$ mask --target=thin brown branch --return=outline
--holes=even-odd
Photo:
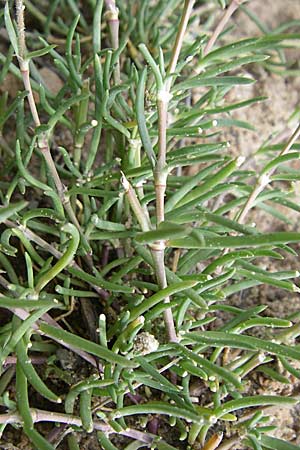
[[[174,46],[172,50],[171,58],[167,72],[168,76],[169,75],[175,72],[178,60],[182,46],[184,37],[187,27],[188,23],[193,7],[195,0],[185,0],[183,11],[180,22]],[[166,82],[171,85],[171,78]],[[170,86],[168,86],[166,91],[170,91]]]
[[[238,8],[245,0],[232,0],[230,4],[224,13],[221,19],[205,47],[203,52],[204,56],[208,54],[211,50],[216,42],[218,38],[224,29],[231,17]]]
[[[243,223],[248,213],[253,206],[256,200],[259,195],[269,183],[271,177],[277,168],[273,166],[270,170],[259,177],[254,187],[254,188],[243,207],[238,216],[238,223]],[[292,146],[297,140],[300,135],[300,123],[279,155],[282,156],[288,153]]]
[[[142,231],[146,232],[151,230],[151,225],[149,216],[140,203],[140,202],[136,194],[134,189],[128,181],[123,173],[122,174],[121,182],[124,189],[129,203],[135,215],[135,216],[139,223],[142,230]]]
[[[98,366],[97,362],[94,357],[84,351],[74,347],[63,341],[59,340],[57,340],[59,344],[69,349],[75,353],[95,367],[99,367]],[[20,308],[16,308],[15,310],[14,308],[14,314],[18,317],[24,321],[24,320],[28,318],[30,314],[27,311]],[[46,313],[42,316],[42,320],[51,325],[57,328],[62,329],[57,323],[50,315]],[[39,327],[38,328],[38,323],[36,323],[32,325],[32,329],[38,331]],[[51,339],[53,339],[52,336]]]
[[[79,417],[67,414],[30,408],[30,411],[32,419],[34,423],[43,422],[54,422],[63,423],[74,426],[82,427],[82,421]],[[154,437],[148,433],[144,433],[138,430],[127,428],[125,430],[121,430],[118,434],[132,438],[148,444],[152,442]],[[0,414],[0,424],[20,424],[24,421],[18,413],[12,412],[14,413]],[[93,425],[95,430],[103,431],[108,434],[113,434],[117,432],[109,425],[105,423],[98,421],[94,421]]]
[[[25,28],[24,16],[25,6],[22,0],[16,0],[16,16],[18,36],[18,55],[17,55],[20,68],[20,72],[21,72],[25,89],[28,93],[27,97],[35,126],[36,127],[40,126],[40,121],[35,102],[31,85],[30,78],[29,62],[26,58],[26,51]]]
[[[31,356],[30,359],[31,363],[35,365],[40,365],[45,363],[48,359],[47,357],[39,356]],[[15,365],[17,362],[17,357],[15,356],[9,356],[4,360],[3,365],[4,367],[10,365]]]
[[[82,230],[79,222],[73,209],[69,199],[66,195],[66,190],[60,178],[51,153],[48,138],[45,133],[38,136],[38,147],[46,163],[47,167],[56,187],[57,193],[69,219],[75,225],[79,232],[85,249],[88,253],[84,257],[86,263],[92,272],[93,264],[91,254],[91,249]],[[26,43],[25,39],[24,6],[23,0],[16,0],[16,4],[18,47],[19,50],[18,59],[25,89],[28,91],[28,100],[35,127],[37,127],[41,124],[36,105],[30,81],[30,77],[29,62],[26,58]],[[85,307],[84,312],[87,308],[92,316],[92,307],[89,301],[85,300]]]
[[[18,49],[19,57],[24,60],[25,58],[26,49],[25,32],[24,14],[25,6],[23,3],[23,0],[16,0],[16,14],[18,33]]]
[[[108,24],[109,28],[112,47],[116,51],[119,47],[119,10],[116,5],[115,0],[105,0],[105,3],[107,11],[105,15],[107,19]],[[115,65],[113,70],[114,82],[116,84],[120,84],[121,80],[120,69],[120,62],[118,57]]]
[[[237,222],[240,224],[244,223],[246,217],[254,205],[257,198],[262,191],[267,187],[270,182],[270,179],[277,167],[273,167],[267,172],[258,178],[256,183],[246,202],[242,208],[239,212],[236,217]],[[292,146],[297,140],[300,135],[300,124],[299,124],[283,149],[278,156],[282,156],[289,152]],[[222,256],[226,255],[229,251],[229,249],[225,249],[222,253]],[[223,266],[218,267],[218,272],[222,273]]]
[[[30,78],[29,64],[27,60],[24,60],[19,57],[18,59],[20,68],[20,71],[22,75],[25,90],[28,92],[27,97],[30,109],[33,119],[35,126],[36,127],[40,126],[41,123],[39,117],[34,97],[31,85]]]
[[[34,98],[30,80],[29,62],[26,58],[26,44],[25,39],[24,10],[25,8],[23,0],[16,0],[16,7],[18,39],[18,44],[19,52],[18,59],[25,89],[28,93],[28,102],[35,126],[36,127],[40,126],[41,123]],[[83,240],[84,238],[80,225],[72,208],[69,200],[66,196],[64,186],[59,176],[53,159],[51,153],[47,137],[44,133],[38,136],[38,147],[44,158],[52,178],[55,184],[60,200],[73,224],[76,226]]]

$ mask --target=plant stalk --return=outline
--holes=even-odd
[[[141,205],[139,200],[136,194],[134,189],[128,181],[123,173],[122,172],[121,182],[124,189],[130,205],[138,221],[143,232],[146,232],[151,230],[151,225],[149,216],[145,211]]]
[[[119,10],[116,5],[115,0],[105,0],[105,3],[107,11],[105,15],[107,19],[108,24],[110,33],[111,42],[113,50],[117,50],[119,47]],[[115,86],[121,83],[120,66],[119,57],[114,65],[113,74]]]
[[[81,418],[68,414],[53,412],[46,411],[32,408],[30,408],[30,412],[32,419],[34,423],[43,422],[57,422],[79,427],[82,427],[82,422]],[[121,430],[119,434],[133,438],[141,441],[146,443],[150,443],[154,440],[148,433],[144,433],[140,431],[128,428],[125,430]],[[18,413],[12,412],[14,413],[0,414],[0,424],[6,424],[4,425],[22,423],[22,418]],[[94,429],[102,431],[108,434],[112,434],[116,432],[110,425],[103,423],[99,421],[93,421]]]
[[[231,17],[238,8],[245,0],[232,0],[230,4],[224,13],[221,19],[205,47],[203,53],[204,56],[208,54],[209,53],[227,24]]]
[[[82,243],[86,253],[84,258],[86,263],[91,271],[93,270],[93,263],[91,253],[91,248],[85,236],[82,231],[80,224],[73,209],[69,199],[65,194],[66,190],[60,178],[52,156],[49,145],[48,138],[44,132],[38,136],[38,147],[45,161],[55,185],[62,204],[70,220],[75,226],[79,232],[81,237]],[[25,36],[24,13],[25,6],[24,5],[23,0],[16,0],[17,31],[18,47],[18,59],[25,89],[28,91],[28,101],[36,129],[41,124],[31,86],[30,79],[29,61],[26,58],[26,43]],[[87,321],[89,324],[89,318],[93,316],[93,309],[91,303],[86,301],[82,311],[86,314]]]
[[[244,222],[246,216],[252,207],[255,201],[259,195],[269,183],[271,177],[275,171],[277,167],[273,167],[266,173],[262,176],[258,178],[253,190],[247,200],[239,214],[237,219],[240,224]],[[279,156],[282,156],[288,153],[292,146],[297,140],[300,134],[300,123],[288,141],[286,145],[280,153]]]
[[[154,169],[154,178],[156,198],[156,223],[158,227],[164,221],[165,211],[165,195],[168,172],[166,163],[167,143],[168,111],[169,102],[171,98],[170,91],[173,79],[172,75],[175,71],[182,46],[184,36],[192,9],[194,4],[194,0],[185,0],[179,27],[167,72],[167,79],[164,84],[163,88],[158,90],[157,97],[158,123],[158,156],[156,165]],[[165,241],[161,240],[156,242],[151,246],[151,250],[155,268],[157,281],[161,290],[167,287],[167,283],[165,265]],[[178,342],[172,311],[169,307],[164,312],[164,318],[169,341],[174,342]],[[170,302],[170,298],[166,296],[165,300],[166,304]]]
[[[42,356],[31,356],[30,359],[31,363],[35,365],[39,365],[43,364],[47,362],[47,358]],[[10,365],[15,365],[17,362],[17,357],[15,356],[9,356],[4,360],[3,365],[4,367]]]
[[[18,59],[25,89],[28,93],[28,100],[30,109],[33,119],[36,128],[40,126],[41,124],[34,97],[31,85],[29,63],[26,57],[25,24],[24,26],[24,10],[25,8],[23,0],[16,0],[16,12],[18,35],[18,51],[19,49]],[[76,227],[80,233],[81,237],[86,248],[90,250],[90,248],[82,232],[80,225],[68,199],[65,194],[65,188],[59,176],[53,159],[51,153],[47,137],[44,133],[38,136],[38,147],[45,160],[47,166],[55,184],[59,197],[71,221]]]
[[[175,71],[182,46],[184,37],[187,27],[190,16],[191,15],[195,0],[185,0],[182,14],[180,22],[179,27],[174,46],[172,51],[171,58],[168,68],[167,73],[168,76],[172,75]],[[169,93],[172,82],[172,76],[167,81],[167,90]]]

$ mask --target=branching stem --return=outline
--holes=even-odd
[[[60,413],[56,412],[52,412],[36,409],[31,408],[30,411],[31,416],[34,423],[41,422],[55,422],[64,423],[69,425],[81,427],[82,426],[82,422],[81,418],[68,414]],[[154,440],[148,433],[144,433],[133,429],[128,428],[125,430],[121,430],[119,434],[130,437],[134,439],[139,440],[146,443],[150,443]],[[1,414],[0,417],[0,424],[6,424],[4,425],[22,423],[22,418],[18,413],[14,412],[13,413]],[[99,421],[93,421],[94,429],[102,431],[108,434],[112,434],[116,431],[109,425]]]
[[[236,217],[237,223],[241,224],[244,223],[245,219],[247,215],[254,205],[256,200],[259,195],[266,187],[269,183],[272,175],[276,169],[276,167],[273,167],[258,178],[256,183],[246,202],[238,213]],[[289,151],[298,138],[300,134],[300,123],[288,141],[286,145],[280,153],[279,156],[282,156],[289,152]],[[229,251],[229,249],[225,249],[222,253],[222,256],[226,255]],[[223,266],[218,267],[218,272],[220,273],[222,272]]]

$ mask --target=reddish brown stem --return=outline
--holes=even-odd
[[[119,11],[114,0],[105,0],[106,8],[107,9],[106,16],[109,28],[110,34],[111,44],[113,49],[116,50],[119,48]],[[118,58],[113,70],[114,82],[116,84],[120,84],[121,80],[120,69],[120,63]]]

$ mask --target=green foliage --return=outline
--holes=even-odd
[[[185,26],[193,28],[199,17],[193,0],[121,1],[107,0],[55,0],[51,2],[26,0],[28,26],[25,49],[22,45],[22,30],[12,1],[7,1],[0,15],[0,27],[6,29],[9,42],[6,54],[0,54],[1,67],[0,80],[10,77],[24,82],[24,89],[12,98],[7,94],[0,96],[0,149],[3,166],[1,177],[0,306],[9,313],[0,328],[1,351],[0,404],[7,411],[0,415],[0,429],[3,434],[7,423],[22,424],[24,432],[37,450],[57,448],[57,442],[48,443],[42,429],[34,424],[40,421],[68,424],[72,433],[66,438],[70,450],[79,448],[81,432],[95,433],[101,449],[116,449],[115,434],[132,439],[126,449],[150,448],[165,449],[194,448],[195,441],[209,450],[218,429],[231,430],[235,446],[245,445],[253,449],[293,450],[299,447],[271,436],[274,426],[269,416],[268,406],[293,407],[298,399],[284,395],[250,395],[249,386],[257,374],[285,386],[300,375],[294,363],[299,360],[299,313],[285,318],[268,317],[264,306],[250,306],[241,300],[239,309],[230,303],[232,294],[245,295],[251,287],[263,285],[298,294],[295,270],[270,270],[264,267],[265,260],[282,262],[286,256],[297,257],[300,234],[284,212],[300,213],[298,190],[299,174],[292,166],[299,158],[299,126],[287,143],[262,142],[257,155],[257,173],[246,165],[242,154],[233,154],[226,137],[237,128],[253,131],[254,125],[232,114],[266,100],[264,95],[229,103],[228,92],[256,82],[243,68],[255,65],[285,74],[285,51],[300,40],[298,20],[271,31],[244,4],[240,7],[259,28],[261,36],[235,40],[230,28],[217,35],[212,50],[206,51],[215,15],[232,3],[222,0],[195,3],[203,9],[204,25],[197,25],[197,32],[185,33]],[[255,209],[281,221],[283,229],[266,232],[260,224],[251,225],[249,211]],[[168,429],[173,425],[180,437],[175,443],[167,432],[163,437],[141,430],[146,423],[152,431],[154,422]],[[60,356],[66,348],[78,357],[81,370],[67,368]],[[201,403],[192,393],[193,385],[201,386]],[[43,398],[44,409],[35,411],[36,399]],[[63,403],[64,413],[52,408],[50,403]],[[59,79],[51,87],[48,77],[55,74]],[[16,367],[10,372],[9,361],[16,360]],[[231,444],[224,434],[224,448]],[[292,67],[287,73],[298,75]]]

